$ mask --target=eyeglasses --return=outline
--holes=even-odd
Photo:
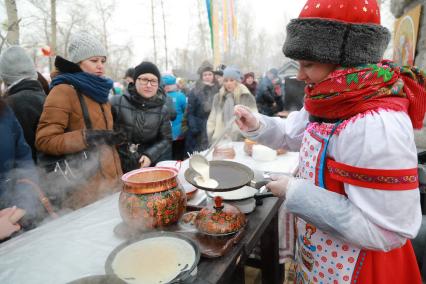
[[[158,80],[154,79],[150,79],[152,80],[145,78],[137,78],[138,81],[143,85],[148,85],[149,82],[150,84],[150,85],[154,87],[158,86]]]

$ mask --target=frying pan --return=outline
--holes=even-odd
[[[220,192],[231,191],[242,187],[248,185],[255,188],[259,188],[268,183],[271,180],[264,180],[257,182],[254,181],[254,174],[252,170],[248,167],[242,164],[236,162],[224,160],[215,160],[209,162],[210,170],[210,178],[214,179],[218,182],[218,186],[216,188],[212,188],[198,185],[194,178],[200,175],[191,168],[187,169],[184,174],[185,178],[189,183],[198,188],[208,191],[216,192]]]

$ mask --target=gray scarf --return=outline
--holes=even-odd
[[[228,93],[225,95],[225,99],[223,107],[223,120],[225,126],[232,118],[233,120],[234,108],[235,103],[234,100],[233,93]]]

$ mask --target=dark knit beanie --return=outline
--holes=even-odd
[[[213,73],[214,75],[223,76],[224,73],[223,70],[215,70],[217,71],[213,71]]]
[[[376,63],[380,61],[389,42],[390,38],[390,32],[384,27],[380,25],[380,11],[376,0],[353,0],[349,1],[345,0],[308,0],[301,12],[298,19],[293,19],[287,26],[287,36],[283,48],[285,56],[297,60],[306,60],[324,63],[330,63],[348,67],[369,63]]]
[[[124,79],[128,77],[133,78],[134,76],[135,69],[133,68],[128,68],[125,73],[124,77],[122,78]]]
[[[146,61],[144,61],[137,66],[135,67],[134,72],[133,78],[136,83],[137,78],[142,74],[150,73],[156,76],[159,82],[161,81],[161,75],[159,70],[156,65],[150,62]]]
[[[204,61],[198,69],[197,72],[200,76],[201,77],[203,73],[209,71],[207,72],[212,72],[214,71],[213,66],[210,62],[206,61]]]

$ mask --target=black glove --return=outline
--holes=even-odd
[[[103,144],[110,145],[116,145],[124,143],[127,139],[127,135],[124,132],[120,131],[117,132],[112,130],[87,130],[85,131],[85,135],[86,143],[91,147],[97,145]]]

